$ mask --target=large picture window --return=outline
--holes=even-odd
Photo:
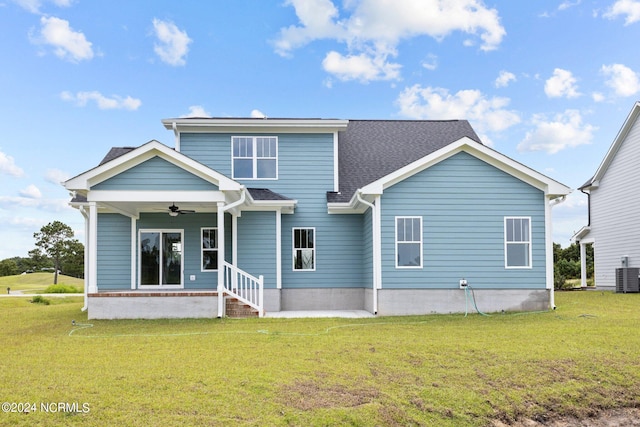
[[[264,137],[233,136],[232,139],[232,174],[234,179],[277,179],[277,152],[278,140],[276,136]]]
[[[139,261],[140,287],[182,287],[183,243],[182,230],[140,230],[139,237]]]
[[[293,269],[297,271],[315,271],[315,228],[293,228]]]
[[[217,228],[201,228],[201,240],[202,244],[201,251],[201,271],[213,271],[218,269],[218,237]]]
[[[504,222],[505,230],[505,268],[531,268],[532,264],[531,259],[531,219],[528,217],[506,217]]]
[[[396,268],[422,268],[422,217],[396,217]]]

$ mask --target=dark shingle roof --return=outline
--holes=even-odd
[[[247,188],[252,198],[257,201],[279,201],[294,200],[280,194],[274,192],[268,189],[254,188]]]
[[[104,164],[121,156],[128,153],[133,150],[137,148],[138,147],[112,147],[110,150],[100,163],[99,165],[100,165]]]
[[[347,129],[339,133],[339,173],[340,193],[330,192],[327,196],[329,202],[349,202],[356,190],[446,146],[464,137],[480,142],[479,138],[467,120],[435,121],[388,120],[350,120]]]

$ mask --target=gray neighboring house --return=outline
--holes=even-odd
[[[636,183],[640,183],[640,124],[638,120],[640,113],[640,102],[636,102],[593,177],[578,189],[588,195],[588,224],[581,229],[572,237],[572,241],[579,243],[581,248],[582,278],[582,287],[586,287],[586,245],[593,244],[594,251],[595,284],[599,289],[612,290],[616,288],[616,269],[623,267],[640,267],[640,228],[632,225],[640,214],[640,199],[633,197],[631,191]]]

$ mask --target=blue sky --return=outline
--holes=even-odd
[[[95,166],[112,146],[138,146],[154,138],[173,147],[174,135],[160,124],[163,118],[188,116],[245,117],[253,115],[355,119],[468,119],[487,145],[576,189],[593,174],[640,94],[640,0],[437,1],[433,0],[268,0],[200,1],[0,0],[0,57],[4,58],[0,67],[0,240],[0,259],[26,255],[34,246],[33,233],[55,219],[71,225],[80,241],[84,240],[83,217],[67,205],[68,195],[59,182]],[[586,197],[577,191],[554,209],[554,240],[566,246],[572,233],[587,223]]]

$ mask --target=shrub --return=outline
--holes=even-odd
[[[55,285],[51,285],[44,290],[44,293],[81,293],[83,292],[74,286],[70,285],[57,284]]]
[[[51,301],[45,298],[40,295],[37,295],[32,298],[31,302],[34,303],[46,305],[49,305]]]

